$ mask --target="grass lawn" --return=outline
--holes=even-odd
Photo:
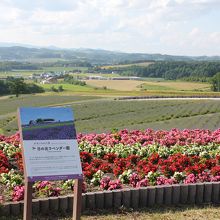
[[[91,211],[84,214],[81,217],[82,220],[205,220],[203,219],[212,220],[220,220],[220,207],[210,206],[181,206],[179,207],[169,207],[171,208],[162,207],[158,208],[158,207],[142,209],[135,211],[122,209],[117,211],[98,211],[100,212]],[[34,216],[33,219],[36,220],[72,220],[70,212],[66,217],[58,216]],[[0,217],[0,220],[21,220],[23,217]]]
[[[127,212],[122,210],[121,213],[111,214],[107,214],[92,216],[82,216],[82,220],[96,220],[94,219],[101,220],[112,220],[116,219],[125,220],[178,220],[197,220],[210,219],[215,220],[220,219],[220,208],[218,207],[191,207],[187,206],[189,207],[175,208],[156,208],[148,209],[137,211],[133,211]]]

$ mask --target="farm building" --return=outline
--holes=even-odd
[[[41,84],[52,84],[57,83],[57,78],[51,77],[48,78],[41,81]]]

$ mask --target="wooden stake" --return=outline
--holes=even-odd
[[[24,207],[23,220],[31,220],[32,218],[32,189],[33,183],[26,180],[25,183],[25,188],[24,203]]]
[[[73,220],[80,220],[81,212],[82,195],[82,186],[83,180],[81,179],[77,179],[75,180],[74,189],[74,193],[73,210]]]

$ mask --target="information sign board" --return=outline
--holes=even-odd
[[[76,135],[73,112],[70,107],[23,107],[18,109],[18,115],[19,127],[21,139],[22,153],[24,166],[25,184],[24,218],[27,220],[31,219],[32,189],[33,182],[37,181],[52,180],[76,179],[74,190],[74,196],[73,219],[80,219],[82,184],[83,177]]]
[[[50,180],[73,179],[78,179],[82,178],[82,171],[74,123],[74,119],[72,109],[67,107],[43,107],[39,108],[20,108],[20,120],[24,155],[26,170],[26,174],[29,181]]]

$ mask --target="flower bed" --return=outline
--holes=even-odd
[[[123,130],[105,134],[78,134],[78,140],[84,177],[83,191],[87,192],[101,190],[112,190],[124,188],[136,188],[159,185],[169,185],[208,182],[216,182],[220,181],[220,130],[213,131],[205,130],[184,130],[182,131],[175,129],[168,131],[155,131],[148,129],[144,131],[137,130],[133,131]],[[23,200],[24,193],[23,168],[21,154],[19,144],[19,134],[8,137],[0,136],[0,202]],[[68,181],[36,182],[34,185],[34,198],[55,196],[67,194],[73,191],[74,180],[66,180]]]

